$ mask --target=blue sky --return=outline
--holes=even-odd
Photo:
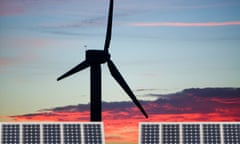
[[[113,60],[128,83],[140,99],[151,99],[137,89],[149,89],[148,93],[164,94],[192,87],[200,88],[207,87],[240,87],[240,65],[239,61],[240,29],[240,2],[236,0],[216,0],[206,1],[174,0],[170,1],[156,0],[120,0],[115,2],[113,30],[110,52]],[[89,69],[83,71],[57,83],[56,78],[85,59],[85,49],[103,49],[106,27],[108,1],[92,0],[87,1],[81,0],[72,0],[68,1],[62,0],[43,0],[39,1],[33,0],[1,0],[0,11],[0,115],[10,115],[27,113],[46,108],[89,102],[89,93],[90,81]],[[103,101],[126,101],[130,100],[121,88],[111,77],[106,65],[102,65]]]

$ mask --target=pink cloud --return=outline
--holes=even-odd
[[[7,36],[5,37],[0,37],[0,41],[1,47],[2,47],[7,50],[12,50],[18,52],[16,55],[12,56],[6,56],[5,57],[4,52],[2,57],[0,57],[0,68],[4,67],[11,66],[19,64],[32,62],[40,59],[39,54],[36,53],[36,49],[43,49],[55,43],[56,41],[57,40],[42,38],[23,37],[11,37]]]
[[[223,26],[227,26],[240,25],[240,21],[228,21],[224,22],[142,22],[130,23],[127,25],[131,26],[148,27],[157,27],[164,26],[181,27],[206,27]]]
[[[212,99],[208,99],[211,101],[225,104],[239,104],[240,106],[240,102],[239,98],[229,98],[222,100],[224,99],[216,98],[210,98]]]
[[[32,49],[33,48],[42,48],[46,46],[51,44],[51,43],[55,41],[55,40],[44,38],[38,37],[34,38],[36,37],[24,37],[14,36],[8,37],[8,36],[6,37],[0,37],[1,39],[2,44],[6,47],[12,47],[16,48],[15,47],[19,48],[24,47],[24,48],[28,47]]]
[[[15,1],[10,0],[12,1],[6,0],[1,0],[0,5],[0,16],[8,16],[19,15],[23,13],[24,13],[24,9],[20,1],[17,1],[13,0]]]
[[[17,8],[13,9],[8,9],[10,10],[3,9],[1,10],[0,8],[0,16],[9,16],[18,15],[24,12],[24,10],[20,8]]]
[[[14,60],[9,58],[0,58],[0,67],[8,66],[12,64],[13,62],[14,64]]]

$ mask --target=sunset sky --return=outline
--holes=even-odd
[[[234,89],[240,87],[240,16],[240,0],[173,0],[169,1],[157,0],[116,0],[114,9],[113,30],[110,52],[112,59],[151,117],[147,121],[205,121],[209,120],[216,121],[239,121],[240,117],[238,113],[240,101],[239,89]],[[90,91],[90,79],[89,68],[57,83],[56,78],[85,59],[85,49],[103,49],[105,35],[108,6],[108,0],[0,0],[0,121],[34,121],[38,120],[51,121],[89,121],[89,111],[88,107]],[[139,121],[146,121],[138,110],[130,102],[129,98],[111,76],[106,65],[102,65],[102,83],[104,107],[103,117],[107,134],[108,143],[120,142],[136,143],[137,137],[137,127]],[[127,125],[116,127],[123,120],[128,121]],[[208,105],[205,107],[197,107],[199,103]],[[134,135],[128,140],[125,135]],[[130,131],[124,131],[124,127],[128,127]],[[199,91],[205,92],[205,95],[199,94]],[[209,87],[218,89],[204,89]],[[190,88],[202,88],[200,89],[188,89]]]

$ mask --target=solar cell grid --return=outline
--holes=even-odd
[[[178,144],[180,142],[180,138],[179,125],[177,124],[163,124],[162,127],[162,140],[163,144]]]
[[[64,133],[64,144],[81,144],[81,128],[80,124],[64,124],[64,129],[63,127]]]
[[[186,144],[200,144],[200,125],[198,124],[183,124],[183,132],[182,130],[183,134],[183,143]]]
[[[225,124],[223,125],[224,137],[224,143],[227,144],[239,144],[240,142],[240,124]]]
[[[58,124],[44,124],[43,127],[43,138],[44,144],[59,144],[61,140],[60,137],[60,125]]]
[[[24,124],[23,127],[23,143],[26,144],[40,144],[40,125],[36,124]]]
[[[102,144],[101,125],[99,124],[85,124],[83,125],[84,131],[84,139],[86,144]]]
[[[204,144],[219,144],[221,143],[220,132],[220,125],[218,124],[203,124],[203,138]]]
[[[19,125],[15,124],[4,124],[2,127],[2,144],[16,144],[20,143],[20,136]]]
[[[160,136],[159,129],[159,125],[157,124],[152,124],[150,125],[142,125],[142,144],[159,144],[159,134]]]

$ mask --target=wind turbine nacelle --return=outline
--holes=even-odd
[[[110,54],[106,52],[103,50],[87,50],[86,53],[86,61],[90,64],[100,64],[105,63],[109,58],[110,60]]]

